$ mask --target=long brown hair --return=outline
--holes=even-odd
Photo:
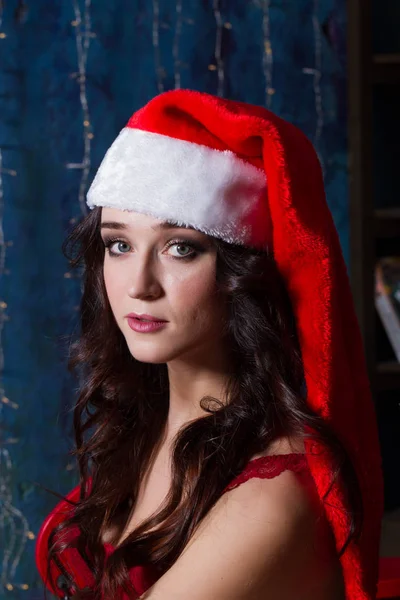
[[[169,391],[167,365],[138,362],[130,353],[124,338],[114,319],[106,293],[103,276],[104,246],[100,234],[101,208],[95,208],[69,233],[62,250],[73,268],[82,268],[81,335],[72,345],[68,364],[71,371],[79,372],[82,384],[74,412],[76,444],[75,454],[79,464],[81,496],[66,520],[54,530],[49,542],[49,566],[61,550],[71,545],[65,534],[71,526],[78,526],[80,531],[77,546],[89,565],[96,582],[94,593],[118,599],[119,589],[135,598],[136,591],[129,579],[129,568],[135,565],[152,565],[161,576],[177,559],[201,520],[214,505],[229,482],[242,470],[253,455],[266,450],[275,439],[283,435],[319,440],[331,452],[337,466],[333,473],[332,484],[339,475],[345,483],[352,526],[340,552],[341,557],[351,539],[357,539],[362,529],[362,503],[356,472],[342,443],[321,417],[307,406],[304,374],[294,318],[289,298],[271,252],[230,244],[213,238],[217,251],[217,287],[227,300],[228,316],[224,333],[229,341],[233,372],[226,389],[228,403],[209,396],[202,397],[201,404],[207,415],[189,423],[178,432],[173,448],[172,463],[172,486],[160,510],[135,529],[108,559],[106,566],[102,534],[119,515],[129,513],[128,507],[135,505],[140,484],[164,431],[168,413]],[[65,576],[73,582],[73,575],[63,569]]]

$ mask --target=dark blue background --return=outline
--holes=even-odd
[[[75,9],[78,4],[84,21],[85,9],[83,0],[76,4],[71,0],[0,1],[0,142],[2,163],[1,186],[4,236],[5,268],[0,275],[0,321],[3,325],[1,343],[4,353],[4,367],[0,373],[0,390],[4,388],[1,417],[0,518],[0,597],[33,599],[43,597],[34,562],[34,542],[33,537],[56,499],[34,485],[35,481],[65,494],[76,482],[76,471],[68,454],[71,444],[71,407],[75,399],[77,383],[67,374],[66,363],[69,336],[76,329],[80,281],[70,277],[60,246],[72,222],[82,214],[84,194],[105,152],[131,114],[158,92],[180,85],[266,106],[298,125],[315,144],[323,166],[328,200],[339,232],[346,262],[348,258],[348,200],[347,181],[345,11],[344,0],[155,0],[93,0],[90,10],[92,36],[88,40],[85,88],[90,119],[86,126],[79,90],[76,34],[85,32],[84,24],[77,26]],[[81,163],[84,156],[84,138],[89,143],[87,181],[83,170],[67,168],[68,163]]]

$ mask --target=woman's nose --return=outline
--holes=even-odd
[[[149,257],[147,260],[146,258],[140,259],[138,258],[135,262],[134,271],[130,273],[129,295],[133,298],[151,297],[160,295],[162,289],[156,267]]]

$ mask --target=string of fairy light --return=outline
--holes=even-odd
[[[174,85],[175,89],[181,89],[181,63],[179,55],[179,46],[180,38],[182,30],[182,0],[176,0],[176,22],[174,38],[173,47],[174,73]]]
[[[164,92],[164,84],[163,80],[165,76],[165,71],[161,64],[160,46],[159,41],[160,17],[159,0],[153,0],[153,12],[152,35],[152,39],[154,54],[155,65],[157,86],[158,93]]]
[[[73,9],[75,18],[70,22],[74,32],[77,56],[77,70],[70,73],[70,78],[77,82],[79,89],[79,96],[81,107],[82,122],[83,156],[81,162],[68,162],[65,168],[70,169],[81,170],[81,176],[78,194],[78,199],[80,210],[84,217],[87,213],[86,196],[88,180],[91,166],[91,145],[94,135],[91,122],[87,92],[87,62],[91,39],[96,38],[96,33],[92,31],[91,14],[91,0],[85,0],[83,18],[78,1],[79,0],[72,0]],[[66,279],[74,279],[73,272],[68,271],[63,274]],[[76,216],[70,219],[70,224],[74,224],[77,220]],[[70,464],[66,467],[70,471]]]
[[[271,108],[272,97],[276,90],[272,86],[273,60],[273,55],[270,32],[270,0],[261,0],[261,6],[263,13],[262,29],[263,33],[263,56],[262,61],[265,84],[265,102],[267,108]]]
[[[223,27],[224,25],[221,13],[220,6],[220,0],[213,0],[213,10],[216,26],[215,58],[218,82],[217,87],[217,96],[223,96],[224,88],[224,81],[225,77],[224,66],[224,61],[222,55],[222,41]]]
[[[86,70],[88,53],[91,39],[97,35],[91,29],[91,0],[85,0],[84,7],[84,13],[83,20],[78,0],[73,0],[73,6],[75,18],[70,24],[74,27],[77,51],[78,71],[71,73],[70,77],[76,80],[79,86],[79,94],[82,111],[83,121],[83,138],[84,154],[81,162],[75,163],[67,163],[66,167],[69,169],[77,169],[82,171],[78,195],[80,210],[83,215],[87,214],[86,198],[87,184],[91,166],[91,142],[94,136],[91,125],[87,94],[87,74]]]
[[[28,539],[35,539],[34,533],[30,530],[28,521],[23,512],[13,504],[11,478],[13,467],[11,453],[9,447],[20,440],[11,436],[4,438],[3,433],[6,429],[4,419],[4,410],[19,410],[19,405],[5,394],[4,373],[5,359],[3,343],[3,332],[6,323],[10,321],[10,317],[7,313],[8,305],[4,298],[0,298],[0,430],[1,434],[0,441],[0,538],[2,542],[2,558],[0,568],[0,591],[29,590],[29,584],[15,581],[17,569]],[[6,268],[7,249],[13,245],[13,240],[6,241],[4,231],[4,216],[5,206],[4,183],[3,177],[17,177],[17,170],[3,167],[3,150],[0,145],[0,278],[11,275],[10,270]],[[3,30],[3,4],[0,2],[0,44],[6,44],[7,35]],[[4,49],[0,45],[0,52]]]
[[[313,10],[312,19],[314,38],[314,67],[310,68],[303,68],[303,73],[313,76],[313,86],[315,103],[316,119],[316,125],[313,139],[313,143],[319,158],[323,172],[325,171],[325,167],[322,155],[320,151],[320,144],[324,123],[324,115],[322,95],[321,85],[322,69],[322,34],[321,23],[319,19],[319,0],[313,0]]]
[[[83,17],[79,5],[78,0],[72,0],[72,4],[75,18],[71,22],[75,36],[78,69],[70,74],[70,77],[77,82],[79,89],[79,96],[81,108],[83,146],[84,150],[82,159],[79,163],[71,162],[66,163],[66,169],[74,169],[81,170],[81,176],[79,185],[78,198],[80,211],[83,216],[87,215],[88,209],[86,203],[86,197],[89,177],[91,166],[91,146],[94,135],[90,115],[87,91],[87,62],[91,39],[98,37],[92,29],[91,8],[91,0],[84,0],[84,8]],[[63,274],[66,279],[77,279],[81,276],[68,271]],[[72,462],[66,465],[66,471],[72,471],[75,466]],[[70,219],[70,224],[74,224],[77,220],[76,216]],[[79,375],[79,382],[82,386],[82,372]],[[79,304],[73,308],[79,311]]]

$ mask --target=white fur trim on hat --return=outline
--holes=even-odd
[[[205,233],[225,240],[232,243],[251,244],[253,225],[256,221],[260,203],[266,205],[266,176],[264,171],[243,160],[230,150],[220,151],[207,146],[125,126],[107,152],[99,168],[87,195],[88,207],[100,206],[132,211],[147,214],[163,220],[172,220],[181,225],[189,225]],[[265,206],[260,213],[265,213]]]

